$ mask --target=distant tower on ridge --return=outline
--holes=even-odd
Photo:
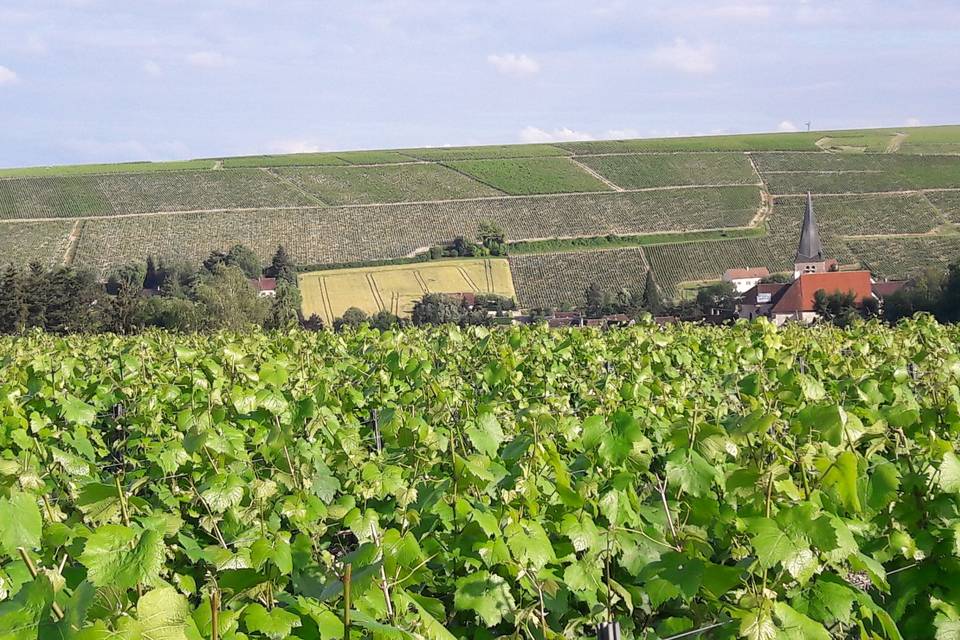
[[[825,258],[822,244],[819,233],[810,192],[808,192],[798,248],[794,262],[794,279],[806,273],[821,273],[836,270],[838,261]]]

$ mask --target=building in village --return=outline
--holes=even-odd
[[[802,227],[797,252],[794,259],[794,273],[792,282],[783,284],[759,282],[745,293],[738,307],[740,318],[752,319],[763,316],[780,325],[787,321],[812,322],[818,318],[815,306],[815,294],[821,290],[828,294],[853,294],[855,307],[862,308],[864,301],[869,298],[880,299],[869,271],[839,271],[837,260],[826,257],[821,240],[814,211],[812,197],[808,192]]]
[[[735,292],[739,294],[745,293],[760,283],[762,279],[767,278],[770,274],[766,267],[757,267],[753,268],[732,268],[725,271],[722,277],[722,281],[733,285]]]

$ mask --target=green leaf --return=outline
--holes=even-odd
[[[467,434],[472,443],[479,451],[492,458],[495,458],[500,446],[505,438],[503,431],[496,417],[491,412],[484,412],[479,415],[475,424],[466,429]]]
[[[751,536],[754,549],[761,567],[769,569],[773,567],[778,563],[784,563],[796,557],[803,552],[808,550],[805,545],[797,541],[779,528],[776,522],[767,518],[759,517],[750,520],[747,531]]]
[[[832,640],[828,631],[819,623],[798,612],[788,605],[782,602],[777,602],[774,606],[775,615],[780,622],[781,630],[780,637],[792,640]]]
[[[0,499],[0,542],[6,554],[14,558],[20,558],[16,548],[21,547],[31,550],[39,547],[42,533],[42,517],[35,497],[29,494],[14,491],[9,498]]]
[[[506,581],[498,575],[489,573],[485,571],[479,571],[457,580],[454,598],[454,606],[459,611],[474,611],[487,626],[492,627],[500,623],[504,616],[511,612],[515,607],[515,602]]]
[[[960,493],[960,459],[953,452],[947,452],[944,456],[939,469],[939,485],[943,491],[951,493]]]
[[[397,592],[397,596],[401,601],[413,606],[417,611],[419,618],[419,629],[421,634],[425,640],[456,640],[456,637],[448,631],[444,624],[438,620],[419,602],[417,598],[412,597],[400,588]],[[439,613],[443,613],[442,608]]]
[[[243,615],[244,624],[249,631],[262,634],[274,640],[283,640],[289,637],[292,630],[301,626],[301,621],[298,616],[282,608],[276,607],[269,611],[258,603],[252,603],[245,607]]]
[[[40,625],[49,619],[49,613],[53,602],[54,592],[52,584],[45,574],[40,574],[33,581],[26,583],[12,599],[0,604],[0,640],[36,640],[38,636],[38,630]]]
[[[190,608],[186,598],[180,594],[172,587],[162,587],[148,592],[137,601],[137,620],[140,632],[144,640],[188,640],[186,633],[188,620],[190,616]]]
[[[776,637],[777,629],[770,613],[765,607],[757,610],[749,612],[741,619],[741,623],[739,629],[740,636],[749,640],[772,640]]]
[[[239,505],[243,499],[246,484],[238,475],[221,473],[216,475],[210,483],[207,489],[202,492],[201,496],[213,512],[222,513],[232,507]]]
[[[604,417],[600,415],[594,415],[585,419],[583,422],[581,441],[585,449],[593,449],[598,446],[603,436],[608,431]]]
[[[88,538],[79,560],[86,567],[89,581],[99,587],[111,586],[121,590],[131,588],[138,583],[149,583],[156,579],[163,563],[164,547],[162,536],[150,528],[139,533],[129,527],[108,524],[100,527]]]
[[[850,512],[859,513],[862,509],[858,491],[857,481],[859,474],[858,470],[859,456],[851,451],[842,451],[833,462],[827,465],[822,477],[822,484],[826,487],[834,489],[844,507]]]
[[[684,492],[696,497],[702,496],[709,492],[713,483],[718,477],[716,468],[693,450],[678,450],[671,453],[666,464],[666,474],[668,482],[674,486],[679,486]]]
[[[869,480],[867,502],[868,506],[875,511],[883,510],[897,500],[900,483],[900,474],[897,466],[889,462],[882,462],[874,467],[874,471]]]
[[[92,406],[72,395],[68,395],[66,400],[61,404],[60,411],[60,415],[69,423],[85,426],[90,426],[94,421],[96,417],[96,411]]]
[[[522,524],[517,524],[507,528],[507,544],[514,557],[522,564],[531,566],[535,569],[539,569],[551,562],[556,561],[556,556],[548,535],[541,525],[535,522],[523,521]]]

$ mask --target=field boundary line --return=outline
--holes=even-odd
[[[473,181],[488,187],[508,197],[512,195],[502,189],[473,175],[467,173],[449,164],[451,162],[457,162],[452,160],[445,161],[436,163]],[[423,201],[420,203],[430,203],[433,201]],[[478,198],[482,200],[487,198]],[[443,203],[447,201],[439,201]]]
[[[484,262],[484,272],[486,277],[487,285],[487,293],[492,294],[495,292],[492,264],[490,260],[486,259]]]
[[[273,171],[269,168],[261,168],[261,171],[270,176],[280,183],[285,185],[299,193],[308,199],[320,205],[331,206],[318,196],[310,193],[291,180]]]
[[[936,188],[927,188],[879,191],[834,192],[828,193],[816,193],[814,197],[828,197],[859,196],[874,195],[878,196],[891,195],[898,195],[919,194],[927,192],[955,192],[960,191],[960,187],[940,187]],[[788,197],[806,197],[806,192],[801,193],[781,193],[773,194],[773,198]]]
[[[430,293],[430,290],[423,277],[419,269],[414,269],[413,271],[415,279],[421,288],[424,294]]]
[[[576,165],[592,176],[608,186],[614,191],[620,192],[624,191],[624,188],[614,183],[610,180],[602,175],[592,168],[578,161],[576,156],[572,156],[568,159]]]

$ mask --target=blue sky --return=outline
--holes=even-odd
[[[297,0],[0,0],[0,166],[167,159],[260,153],[738,132],[802,128],[807,119],[818,129],[960,122],[960,3],[954,1],[769,1],[483,0],[308,1]]]

